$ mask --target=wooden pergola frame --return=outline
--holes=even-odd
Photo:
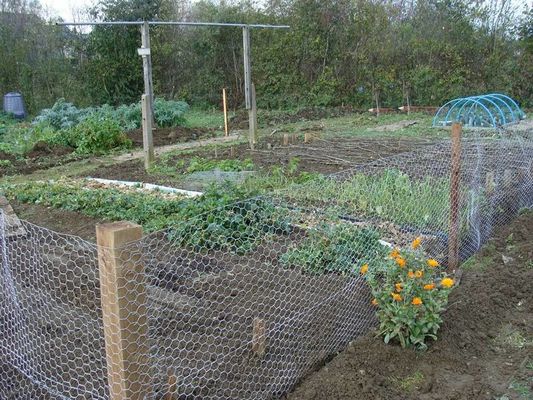
[[[188,26],[203,27],[237,27],[242,28],[243,38],[245,97],[246,108],[249,114],[249,144],[252,151],[257,140],[257,114],[255,88],[252,78],[251,67],[251,46],[250,33],[251,29],[291,29],[286,25],[275,25],[208,22],[166,21],[105,21],[103,22],[62,22],[56,24],[66,26],[133,25],[140,26],[141,34],[141,48],[138,49],[138,54],[143,58],[144,93],[141,99],[142,109],[142,119],[144,158],[145,169],[149,169],[154,160],[153,135],[152,131],[153,123],[153,103],[154,99],[152,77],[152,67],[150,45],[150,36],[149,29],[150,25]]]

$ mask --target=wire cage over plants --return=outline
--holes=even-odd
[[[461,123],[465,126],[474,127],[491,127],[495,128],[501,126],[516,123],[525,118],[525,114],[520,108],[515,100],[503,94],[496,93],[459,98],[450,101],[439,108],[433,120],[433,126],[447,126],[455,122]]]

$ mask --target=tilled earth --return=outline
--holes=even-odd
[[[464,271],[460,284],[451,294],[438,340],[425,353],[402,349],[398,346],[387,345],[372,333],[355,340],[348,348],[323,367],[306,378],[287,398],[293,400],[328,399],[372,400],[387,399],[456,400],[463,399],[531,399],[533,395],[533,294],[531,283],[533,279],[533,212],[523,213],[511,226],[503,229],[489,242]]]

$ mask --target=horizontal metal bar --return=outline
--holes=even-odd
[[[188,26],[204,26],[227,27],[243,27],[263,29],[290,29],[290,26],[286,25],[276,25],[254,24],[230,23],[206,22],[197,22],[175,21],[148,21],[148,25],[165,25]],[[68,26],[87,26],[110,25],[142,25],[145,21],[105,21],[101,22],[59,22],[55,25]]]

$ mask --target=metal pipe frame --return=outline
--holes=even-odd
[[[63,26],[93,26],[110,25],[108,26],[117,25],[142,25],[146,22],[150,25],[171,26],[193,26],[208,27],[212,26],[217,27],[235,27],[246,28],[269,29],[290,29],[290,26],[286,25],[251,24],[233,23],[209,22],[198,22],[176,21],[100,21],[102,22],[57,22],[56,25]]]

